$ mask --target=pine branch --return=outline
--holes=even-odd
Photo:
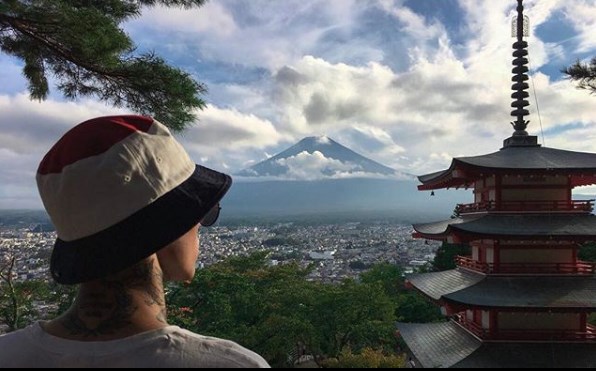
[[[569,79],[577,82],[578,88],[583,89],[590,90],[592,94],[596,94],[596,57],[593,57],[589,64],[584,64],[578,61],[573,65],[562,70],[563,73],[566,74]]]

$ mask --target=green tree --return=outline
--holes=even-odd
[[[130,38],[120,27],[120,23],[140,15],[142,6],[153,6],[159,4],[168,6],[197,7],[203,5],[206,0],[5,0],[0,3],[0,50],[24,61],[23,73],[27,80],[31,98],[41,100],[47,98],[49,91],[48,73],[57,80],[57,88],[66,98],[74,99],[80,96],[93,96],[117,107],[124,106],[143,114],[149,114],[175,130],[181,130],[195,119],[194,110],[203,108],[205,104],[200,97],[206,90],[202,84],[194,80],[188,73],[167,64],[163,59],[151,52],[135,55],[135,46]]]
[[[442,271],[456,268],[455,257],[458,256],[467,256],[471,253],[469,245],[465,244],[451,244],[444,241],[440,248],[437,250],[435,258],[433,262],[433,266],[436,271]]]
[[[405,355],[400,355],[386,354],[381,350],[377,350],[367,347],[357,354],[352,353],[351,349],[346,348],[341,352],[337,358],[331,358],[322,362],[322,366],[325,368],[405,368]]]
[[[565,68],[562,72],[570,79],[577,82],[578,89],[579,88],[588,90],[592,93],[596,93],[596,57],[593,57],[589,63],[582,63],[578,61],[570,67]]]
[[[580,250],[578,256],[580,260],[591,262],[596,262],[596,243],[588,243],[584,245],[583,245]]]
[[[15,279],[16,255],[10,255],[4,264],[0,265],[0,323],[4,323],[8,328],[9,332],[25,327],[38,318],[39,314],[34,303],[48,298],[48,286],[44,281],[26,280],[22,281]]]
[[[361,274],[360,278],[363,283],[372,284],[377,282],[382,284],[386,294],[392,297],[396,297],[405,290],[404,281],[404,273],[402,269],[395,264],[385,263],[380,263],[375,265],[369,270]]]
[[[443,319],[437,306],[425,299],[419,294],[415,292],[410,292],[405,290],[404,275],[402,269],[396,265],[387,263],[379,263],[360,276],[363,283],[370,284],[378,283],[382,286],[386,294],[393,300],[395,309],[395,316],[398,321],[405,322],[435,322]]]
[[[400,322],[413,323],[426,323],[443,321],[444,319],[440,312],[439,307],[423,297],[422,295],[416,292],[409,292],[398,296],[396,314],[397,318]]]
[[[198,271],[190,285],[173,286],[168,289],[168,310],[170,321],[202,334],[232,339],[262,355],[271,365],[279,367],[292,366],[296,355],[309,354],[321,358],[337,356],[346,345],[358,352],[365,347],[382,348],[389,352],[395,348],[395,301],[386,294],[380,282],[360,283],[350,280],[334,286],[306,279],[311,268],[301,268],[297,263],[269,266],[266,253],[256,253],[249,257],[233,258]]]

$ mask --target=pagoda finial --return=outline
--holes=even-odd
[[[529,35],[529,22],[528,17],[523,15],[523,0],[517,0],[518,4],[517,9],[517,17],[513,17],[512,28],[512,36],[518,39],[513,45],[514,50],[513,55],[514,59],[512,64],[515,66],[512,70],[513,75],[512,80],[514,83],[511,89],[515,92],[510,96],[514,99],[510,106],[515,108],[510,114],[518,119],[511,123],[515,131],[513,136],[527,136],[526,128],[529,122],[524,120],[524,116],[529,115],[529,111],[525,108],[530,104],[526,99],[530,96],[526,90],[529,88],[527,81],[529,79],[527,74],[528,70],[527,64],[529,62],[527,58],[528,53],[527,49],[528,43],[522,38]]]

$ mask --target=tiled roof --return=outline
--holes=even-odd
[[[596,216],[589,214],[580,215],[526,214],[522,215],[500,214],[488,214],[483,216],[450,219],[432,223],[414,224],[414,229],[423,235],[432,236],[445,236],[453,232],[474,235],[485,235],[511,237],[519,236],[524,237],[530,236],[555,237],[596,237]]]
[[[482,343],[453,322],[446,323],[414,324],[398,323],[397,326],[402,337],[406,342],[414,355],[424,368],[517,368],[596,368],[596,343]]]
[[[439,300],[443,296],[466,288],[476,284],[484,279],[485,275],[477,274],[464,270],[455,269],[446,271],[421,274],[412,275],[407,277],[407,280],[415,287],[426,295],[435,300]]]
[[[398,323],[397,326],[401,336],[406,342],[413,353],[424,368],[442,368],[449,367],[463,360],[481,346],[481,342],[457,325],[451,322],[443,323],[419,324]]]
[[[592,277],[493,277],[489,276],[477,284],[461,290],[444,295],[445,300],[466,305],[507,308],[590,308],[596,311],[596,279]]]
[[[522,276],[510,277],[486,276],[468,271],[464,269],[457,269],[440,272],[413,275],[406,278],[413,286],[434,300],[444,300],[454,303],[478,307],[505,308],[587,308],[596,310],[596,278],[591,276],[583,277],[576,276],[572,277],[557,276],[545,277],[526,277]]]
[[[471,355],[452,367],[456,368],[536,368],[540,369],[545,368],[592,368],[596,367],[596,344],[558,343],[485,343]]]
[[[459,167],[476,168],[476,170],[533,170],[556,171],[560,174],[567,172],[577,172],[579,171],[591,174],[596,174],[596,153],[577,152],[537,146],[529,146],[527,147],[508,147],[496,152],[484,155],[467,157],[454,158],[449,169],[420,176],[417,178],[424,184],[437,181],[447,176],[455,169]]]

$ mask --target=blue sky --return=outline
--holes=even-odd
[[[325,135],[383,164],[417,175],[444,169],[454,156],[469,156],[496,151],[510,134],[511,37],[510,24],[516,1],[506,0],[217,0],[195,10],[146,8],[141,17],[123,25],[141,50],[154,50],[174,65],[184,69],[208,86],[207,109],[199,113],[199,121],[179,137],[196,162],[232,173],[261,161],[307,136]],[[530,132],[541,137],[540,120],[546,146],[596,153],[596,97],[577,89],[561,75],[560,69],[579,59],[584,61],[596,54],[596,0],[535,0],[524,2],[531,26],[530,47],[531,74],[536,93],[530,90]],[[34,181],[36,167],[44,153],[69,127],[94,116],[123,112],[89,99],[67,102],[56,91],[44,102],[29,101],[20,61],[0,54],[0,204],[0,208],[41,208]],[[537,97],[541,115],[539,121],[535,101]]]

